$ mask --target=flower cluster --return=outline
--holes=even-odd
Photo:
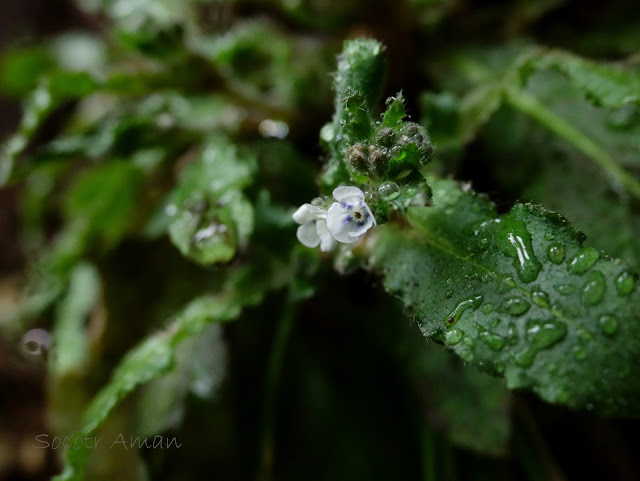
[[[326,210],[321,207],[308,204],[304,204],[293,214],[293,218],[300,226],[297,231],[297,236],[301,243],[308,247],[315,247],[319,245],[322,251],[327,252],[333,250],[338,242],[347,243],[354,243],[364,235],[372,226],[376,225],[375,218],[364,199],[364,193],[359,188],[352,186],[339,186],[332,193],[336,201]]]

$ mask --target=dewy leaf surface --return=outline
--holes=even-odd
[[[409,209],[410,229],[390,225],[380,229],[371,258],[373,269],[383,273],[385,288],[400,297],[415,317],[425,335],[445,344],[464,360],[487,372],[505,377],[509,388],[531,388],[545,400],[581,409],[596,410],[604,415],[640,415],[640,387],[633,380],[633,368],[640,360],[640,325],[637,275],[621,262],[613,260],[598,250],[581,246],[585,237],[560,216],[533,205],[516,205],[509,214],[498,217],[489,201],[451,181],[433,181],[433,206]]]

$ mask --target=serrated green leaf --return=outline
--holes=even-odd
[[[481,133],[480,138],[492,161],[486,166],[505,192],[512,196],[528,199],[562,213],[587,234],[586,244],[607,251],[610,255],[621,258],[636,268],[640,265],[640,246],[636,241],[640,231],[640,220],[636,204],[624,191],[612,187],[609,182],[603,182],[601,170],[589,163],[584,154],[562,139],[558,138],[531,119],[514,110],[503,108]],[[621,163],[633,170],[637,164],[636,144],[640,139],[640,111],[638,106],[630,104],[618,109],[596,107],[584,98],[584,93],[570,84],[566,77],[556,72],[539,72],[532,75],[527,90],[549,109],[581,130],[612,154]],[[512,160],[514,155],[518,155],[519,161],[515,166]]]
[[[566,52],[558,51],[543,51],[533,57],[520,68],[523,73],[527,73],[536,70],[554,69],[564,73],[576,86],[587,94],[587,98],[600,105],[615,108],[621,107],[630,103],[640,104],[640,68],[627,65],[592,61]]]
[[[458,134],[449,132],[444,138],[445,147],[455,150],[476,137],[478,131],[492,116],[504,102],[530,116],[582,152],[608,175],[614,187],[620,185],[636,198],[640,198],[640,181],[621,166],[621,159],[613,156],[612,152],[598,142],[598,134],[595,139],[590,135],[599,129],[582,126],[589,121],[589,117],[583,116],[572,122],[555,113],[534,96],[528,94],[522,84],[535,73],[553,69],[561,72],[594,104],[614,108],[628,108],[640,101],[640,69],[630,65],[617,65],[595,62],[561,51],[550,51],[535,47],[515,45],[497,49],[489,49],[458,57],[453,61],[455,72],[472,85],[464,95],[457,110],[458,122]],[[424,102],[426,107],[424,123],[428,125],[433,121],[428,117],[430,106],[427,95]],[[628,112],[624,111],[620,114],[628,124]],[[577,114],[569,109],[570,114]]]
[[[494,374],[504,376],[511,389],[532,389],[545,400],[583,409],[593,409],[605,415],[640,415],[640,390],[634,381],[631,368],[640,358],[640,347],[636,333],[640,326],[637,310],[640,295],[636,283],[637,275],[621,262],[611,260],[596,249],[581,247],[584,237],[562,217],[532,205],[516,205],[509,214],[498,217],[487,200],[446,180],[434,183],[433,207],[409,209],[410,230],[388,227],[381,229],[371,259],[374,269],[384,273],[385,288],[401,297],[417,320],[424,334],[444,343],[464,360]]]

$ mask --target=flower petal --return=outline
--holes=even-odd
[[[357,227],[354,222],[350,211],[346,209],[343,205],[338,202],[334,202],[330,207],[328,211],[326,221],[327,227],[335,239],[340,242],[347,243],[353,243],[358,239],[349,236],[349,232],[352,232]]]
[[[314,221],[308,222],[298,227],[297,232],[297,237],[300,242],[307,247],[313,248],[320,244],[320,238],[317,231],[316,226]]]
[[[316,224],[317,233],[320,239],[320,247],[321,251],[325,252],[329,252],[333,250],[337,243],[336,239],[332,235],[328,228],[325,220],[319,220]]]
[[[368,205],[365,203],[364,202],[364,206],[367,213],[369,217],[372,221],[372,225],[368,225],[367,229],[368,229],[372,226],[377,226],[377,223],[375,217],[372,212]]]
[[[294,221],[300,224],[304,224],[313,221],[319,217],[323,217],[326,215],[326,211],[320,207],[305,203],[297,209],[293,216]]]
[[[343,201],[349,197],[356,197],[360,199],[364,199],[364,194],[362,190],[354,186],[340,186],[333,190],[333,197],[339,202]]]

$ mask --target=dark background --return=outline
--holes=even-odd
[[[584,414],[571,413],[563,408],[547,405],[528,395],[516,394],[514,416],[517,425],[530,435],[543,437],[545,442],[540,449],[546,452],[542,459],[554,459],[567,479],[613,479],[633,481],[640,479],[640,472],[636,439],[640,422],[627,420],[606,421]],[[30,480],[47,479],[59,469],[51,451],[29,449],[36,434],[47,431],[44,415],[46,386],[43,368],[23,365],[16,361],[11,348],[0,337],[0,480]],[[34,44],[52,34],[76,27],[91,28],[93,21],[84,17],[66,0],[32,0],[0,1],[0,55],[7,45]],[[0,190],[0,287],[3,303],[17,298],[18,276],[24,266],[19,247],[16,191],[16,187]],[[560,10],[549,21],[551,26],[540,30],[542,36],[557,37],[557,25],[564,25],[568,36],[575,35],[583,24],[592,25],[602,15],[610,15],[611,11],[602,13],[609,7],[598,2],[582,2],[582,9]],[[19,103],[14,99],[4,98],[0,92],[0,140],[4,138],[15,129],[20,115]],[[331,296],[322,294],[305,306],[308,321],[297,335],[307,339],[317,337],[317,324],[313,322],[314,314]],[[339,315],[327,329],[341,329],[346,341],[342,351],[337,351],[337,360],[349,350],[349,340],[358,339],[361,327],[353,326],[347,330],[340,326]],[[357,277],[341,281],[360,296],[375,296],[381,294],[373,288],[363,287],[367,280]],[[410,100],[421,87],[418,82],[400,74],[390,82],[403,86]],[[464,462],[472,466],[482,460],[461,451],[457,458],[461,472],[465,471]],[[293,367],[283,374],[283,384],[294,385],[302,376]],[[379,30],[381,38],[392,45],[404,42],[391,34],[385,38],[385,26],[381,23],[373,30]],[[521,473],[520,461],[502,461],[505,470]],[[283,433],[295,428],[295,415],[281,421]],[[387,427],[389,432],[404,432],[409,427]],[[287,445],[287,438],[281,442],[294,455],[299,448]],[[537,426],[535,432],[527,431],[528,423],[533,420]],[[380,386],[372,385],[365,390],[375,395]],[[398,405],[388,404],[388,409],[401,409]],[[519,440],[516,434],[513,441],[516,451]],[[272,326],[263,326],[267,337]],[[518,405],[526,405],[526,413],[519,410]],[[368,413],[374,419],[384,413]],[[394,376],[386,372],[387,382]],[[253,361],[260,363],[259,352]],[[406,458],[413,459],[415,453],[409,453]],[[345,396],[349,397],[349,391],[345,386]],[[174,462],[189,462],[178,458]],[[187,424],[195,419],[187,418]],[[319,350],[328,347],[320,345]]]

